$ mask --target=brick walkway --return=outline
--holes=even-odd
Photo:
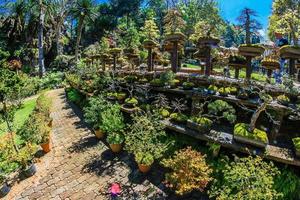
[[[150,173],[147,177],[139,173],[132,157],[125,152],[114,156],[103,142],[96,139],[81,118],[80,112],[73,108],[67,103],[63,89],[48,92],[53,101],[52,115],[53,119],[52,144],[53,148],[51,152],[41,158],[37,163],[37,167],[38,171],[36,175],[28,179],[22,181],[14,185],[11,192],[5,199],[41,199],[45,200],[52,199],[85,199],[89,200],[100,199],[110,199],[107,193],[108,189],[111,184],[116,182],[121,184],[122,190],[121,199],[136,199],[140,200],[145,199],[165,199],[165,194],[158,188],[162,188],[161,180],[163,177],[161,170],[155,170],[155,173]]]

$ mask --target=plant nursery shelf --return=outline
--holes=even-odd
[[[218,143],[222,146],[229,149],[240,152],[255,155],[259,155],[267,159],[268,159],[283,163],[300,167],[300,159],[295,157],[294,153],[291,149],[283,148],[271,145],[267,145],[265,149],[256,148],[252,146],[239,143],[234,140],[232,134],[224,132],[218,132],[215,130],[211,130],[209,133],[205,134],[189,129],[184,125],[180,125],[172,123],[168,119],[161,122],[169,129],[179,133],[185,134],[198,139],[206,141]]]

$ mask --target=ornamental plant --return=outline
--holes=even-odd
[[[166,16],[164,17],[165,27],[166,34],[172,34],[176,33],[181,32],[181,31],[185,26],[185,22],[182,17],[182,15],[178,9],[169,9],[167,12]]]
[[[116,104],[114,104],[109,107],[102,112],[101,113],[101,118],[102,122],[99,127],[101,130],[109,134],[109,135],[117,133],[121,133],[125,126],[124,119],[122,114],[120,110],[120,105]]]
[[[34,156],[37,150],[37,146],[35,144],[27,143],[26,144],[26,145],[20,149],[17,155],[16,160],[20,165],[23,168],[21,169],[26,169],[32,162],[34,158]]]
[[[234,199],[249,200],[266,199],[271,200],[278,199],[282,194],[276,191],[274,187],[274,177],[280,173],[277,169],[272,162],[269,163],[262,160],[262,158],[258,156],[256,157],[249,156],[244,158],[236,158],[233,162],[226,164],[222,171],[223,176],[218,177],[218,180],[214,180],[214,181],[210,190],[209,193],[210,198],[215,198],[218,200],[232,200]]]
[[[102,95],[98,95],[100,96],[89,98],[88,103],[84,108],[83,110],[84,112],[84,118],[86,122],[92,126],[94,130],[97,130],[101,124],[102,122],[101,113],[109,107],[110,107],[110,104],[106,101]]]
[[[121,144],[123,143],[125,139],[123,134],[122,133],[112,132],[108,134],[107,138],[107,142],[110,144]]]
[[[157,113],[153,114],[149,113],[145,113],[141,114],[137,114],[133,115],[133,123],[129,127],[129,131],[125,135],[126,140],[125,145],[125,149],[132,153],[136,156],[139,154],[151,154],[153,157],[153,159],[158,159],[162,157],[163,153],[167,150],[170,143],[168,142],[166,134],[164,130],[164,126],[160,123],[159,118]]]
[[[194,190],[198,190],[202,192],[204,191],[208,184],[212,180],[211,176],[212,170],[206,163],[205,159],[205,155],[203,155],[199,152],[194,150],[190,147],[186,148],[176,152],[172,157],[168,159],[164,159],[162,162],[163,165],[171,170],[171,172],[166,174],[166,182],[167,186],[175,190],[176,194],[182,195],[193,191]]]
[[[135,154],[135,159],[138,164],[146,165],[147,166],[151,166],[153,164],[154,160],[154,158],[152,154],[148,152],[139,152]]]
[[[221,100],[217,100],[213,102],[208,104],[208,114],[217,119],[217,120],[221,119],[225,119],[231,123],[234,123],[236,120],[235,109],[229,104],[225,101]]]

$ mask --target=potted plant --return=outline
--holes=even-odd
[[[165,84],[161,81],[162,80],[157,78],[155,79],[154,79],[150,81],[150,85],[154,87],[163,87],[164,85]]]
[[[221,89],[220,87],[218,91],[220,96],[227,97],[228,95],[229,93],[230,95],[230,88],[226,87],[221,87]]]
[[[170,112],[167,110],[169,109],[161,108],[160,107],[159,112],[162,117],[162,118],[166,118],[170,116]]]
[[[128,131],[125,135],[125,147],[127,151],[134,154],[137,163],[141,172],[145,173],[149,171],[154,160],[161,158],[163,154],[167,149],[170,143],[167,138],[167,136],[165,132],[164,127],[160,121],[159,114],[155,112],[154,114],[149,112],[139,113],[134,114],[132,119],[133,123],[128,127]]]
[[[300,137],[296,137],[298,138],[294,138],[292,139],[295,149],[296,156],[300,157]]]
[[[283,105],[288,106],[290,102],[290,100],[287,96],[283,95],[279,95],[277,98],[278,103],[282,104]]]
[[[137,106],[138,104],[138,100],[136,98],[132,97],[133,98],[129,98],[125,99],[125,106],[130,107],[128,108],[133,108]]]
[[[112,152],[117,153],[121,151],[122,149],[122,143],[123,143],[125,139],[123,134],[119,133],[112,132],[110,133],[109,133],[107,137],[107,141],[109,144],[112,151]]]
[[[221,148],[221,145],[217,143],[214,142],[210,142],[208,143],[209,147],[209,151],[212,152],[213,157],[217,157]]]
[[[187,127],[188,127],[194,130],[198,131],[202,133],[206,133],[209,132],[213,123],[213,121],[205,117],[201,117],[201,116],[199,117],[192,117],[191,119],[187,120]]]
[[[146,173],[149,172],[154,161],[154,158],[152,154],[147,152],[142,152],[144,153],[139,152],[141,153],[136,153],[135,155],[135,159],[138,165],[139,169],[142,173]]]
[[[7,184],[5,175],[0,170],[0,198],[2,198],[6,196],[10,191],[10,189],[11,189],[9,185]]]
[[[207,93],[212,95],[216,94],[217,90],[218,92],[218,87],[214,85],[209,85],[208,90],[207,88]]]
[[[230,94],[233,95],[237,95],[238,90],[237,89],[236,87],[228,87],[230,91]]]
[[[35,154],[37,150],[37,146],[34,144],[28,143],[18,151],[17,157],[16,159],[17,161],[20,165],[23,173],[26,178],[33,176],[36,172],[36,167],[33,161],[34,157]]]
[[[236,120],[236,114],[235,116],[236,111],[235,111],[234,107],[225,101],[221,100],[216,100],[208,104],[207,109],[208,107],[208,113],[211,118],[215,118],[219,123],[219,120],[225,120],[231,123],[232,125]]]
[[[100,128],[102,121],[102,117],[101,113],[111,106],[111,104],[106,101],[102,95],[98,95],[100,96],[89,98],[88,103],[84,108],[83,110],[84,112],[84,117],[85,121],[93,127],[93,129],[95,136],[99,139],[100,139],[104,137],[104,131],[100,129]]]
[[[195,85],[193,82],[184,82],[182,85],[184,90],[192,90]]]
[[[45,125],[47,124],[44,124],[40,125],[40,131],[39,129],[41,136],[41,147],[45,153],[47,153],[51,151],[50,142],[50,135],[51,131],[49,127],[49,126]]]
[[[180,80],[176,79],[175,79],[171,81],[170,82],[170,86],[171,88],[175,88],[179,86],[180,84]]]
[[[237,98],[244,100],[245,100],[249,99],[249,95],[248,91],[242,88],[240,88],[237,93]]]
[[[119,103],[123,103],[123,102],[126,98],[126,93],[122,92],[118,92],[120,93],[117,93],[116,97]]]
[[[185,124],[187,122],[188,118],[185,114],[179,112],[177,113],[172,113],[170,116],[170,120],[173,122],[181,124]]]
[[[120,106],[116,104],[112,105],[107,109],[101,113],[101,116],[102,122],[99,128],[107,133],[108,133],[107,140],[107,141],[110,145],[112,151],[116,153],[120,151],[122,147],[122,143],[124,142],[124,136],[122,132],[125,126],[124,119],[122,114],[120,110]]]
[[[249,124],[241,123],[239,123],[235,125],[234,130],[234,139],[239,142],[249,144],[257,147],[264,148],[266,147],[268,143],[268,139],[267,134],[266,132],[255,128],[251,133],[249,130]]]

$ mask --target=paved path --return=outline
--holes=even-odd
[[[45,200],[52,199],[85,199],[89,200],[100,199],[111,199],[107,193],[111,184],[116,182],[121,184],[122,188],[122,192],[121,199],[136,199],[140,200],[145,199],[165,199],[164,195],[159,188],[164,186],[161,184],[162,176],[159,172],[151,173],[146,177],[138,172],[137,168],[132,159],[125,151],[118,155],[113,155],[104,143],[96,139],[86,125],[81,119],[80,112],[73,108],[67,103],[63,89],[55,90],[49,92],[49,96],[53,101],[52,117],[53,117],[52,146],[52,151],[38,160],[37,165],[38,173],[31,178],[21,181],[13,186],[12,190],[5,199],[41,199]]]

